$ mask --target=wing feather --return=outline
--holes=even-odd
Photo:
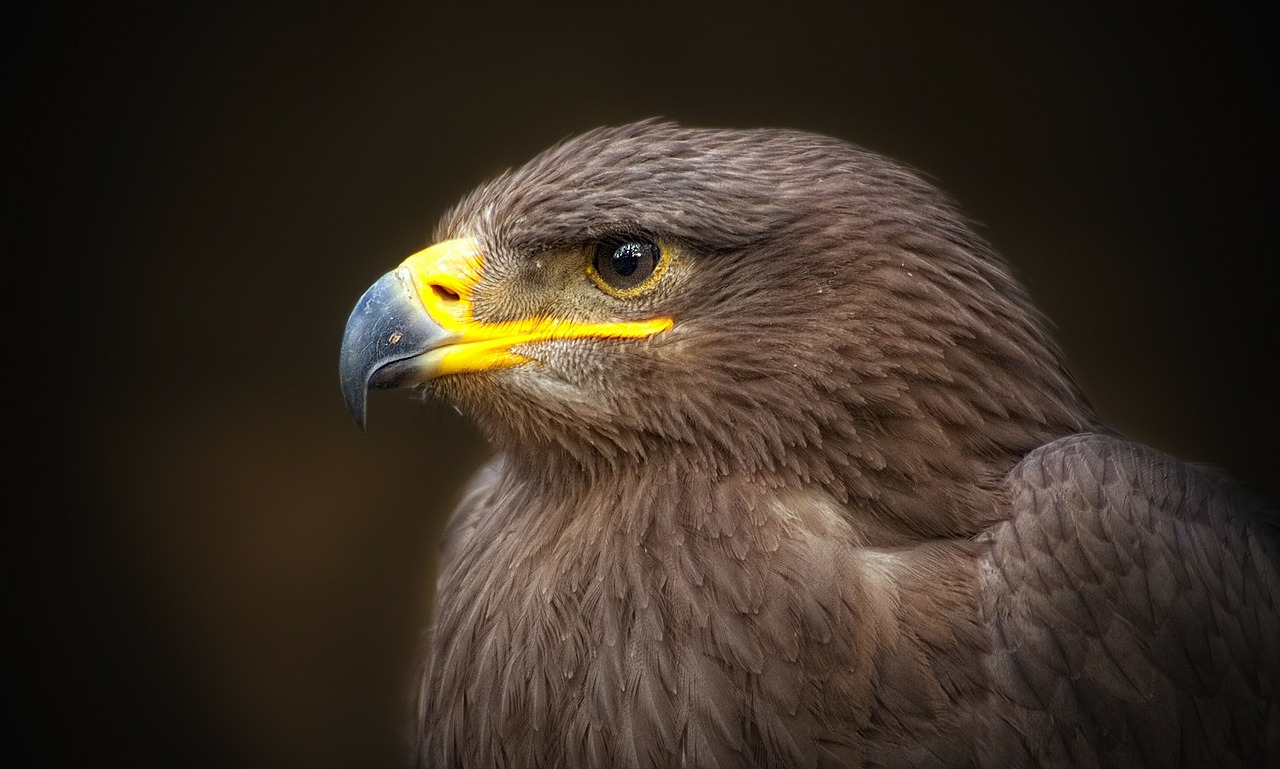
[[[1009,715],[999,722],[1008,742],[1023,741],[1038,762],[1051,765],[1259,766],[1280,756],[1280,732],[1275,727],[1280,698],[1280,551],[1275,534],[1275,514],[1217,475],[1120,438],[1083,434],[1060,440],[1029,454],[1009,475],[1006,486],[1013,517],[991,530],[983,578],[984,612],[995,644],[987,665],[997,696],[1007,704]]]

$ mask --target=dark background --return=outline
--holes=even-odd
[[[1202,3],[1154,14],[1118,8],[1088,13],[1032,4],[971,10],[906,2],[868,12],[853,3],[697,6],[373,2],[130,7],[115,4],[27,6],[6,11],[3,107],[8,332],[9,494],[0,764],[23,766],[398,767],[399,715],[417,635],[426,622],[435,538],[456,488],[484,451],[463,419],[400,392],[374,394],[367,435],[349,421],[337,385],[337,351],[347,312],[368,283],[425,243],[436,217],[470,187],[559,139],[595,126],[660,115],[698,126],[787,126],[835,134],[915,165],[956,197],[1018,269],[1055,323],[1084,386],[1101,412],[1129,434],[1185,458],[1221,464],[1265,496],[1280,496],[1275,466],[1278,240],[1276,28],[1257,3]]]

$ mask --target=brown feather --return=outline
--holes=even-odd
[[[471,414],[492,440],[497,458],[475,479],[446,535],[433,624],[426,643],[416,724],[418,761],[428,767],[1260,766],[1280,760],[1280,583],[1274,512],[1213,475],[1113,435],[1087,406],[1040,314],[1008,268],[943,195],[899,165],[843,142],[796,132],[699,130],[648,122],[584,134],[476,190],[443,219],[438,237],[476,237],[487,257],[473,305],[477,319],[495,321],[545,312],[589,315],[601,300],[579,288],[522,280],[536,260],[574,252],[613,232],[645,233],[677,245],[682,260],[654,291],[610,309],[616,319],[672,316],[672,330],[642,342],[560,341],[529,346],[538,364],[435,380],[428,390]]]

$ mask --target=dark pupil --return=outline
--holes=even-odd
[[[661,250],[657,244],[647,239],[631,237],[631,238],[605,239],[599,243],[595,256],[594,268],[599,278],[615,289],[626,290],[640,286],[653,274],[661,259]]]
[[[629,242],[621,245],[615,250],[612,256],[612,267],[614,272],[621,277],[628,277],[633,275],[639,267],[645,256],[645,248],[641,243]]]

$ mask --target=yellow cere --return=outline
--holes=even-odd
[[[440,242],[409,257],[398,267],[409,274],[423,308],[452,338],[448,343],[428,352],[425,361],[437,376],[502,368],[528,362],[528,358],[510,351],[511,347],[526,343],[559,339],[593,338],[606,339],[646,338],[673,327],[672,318],[660,318],[638,321],[585,323],[550,317],[538,317],[491,323],[476,321],[472,315],[471,296],[483,273],[484,257],[474,239],[463,238]]]

